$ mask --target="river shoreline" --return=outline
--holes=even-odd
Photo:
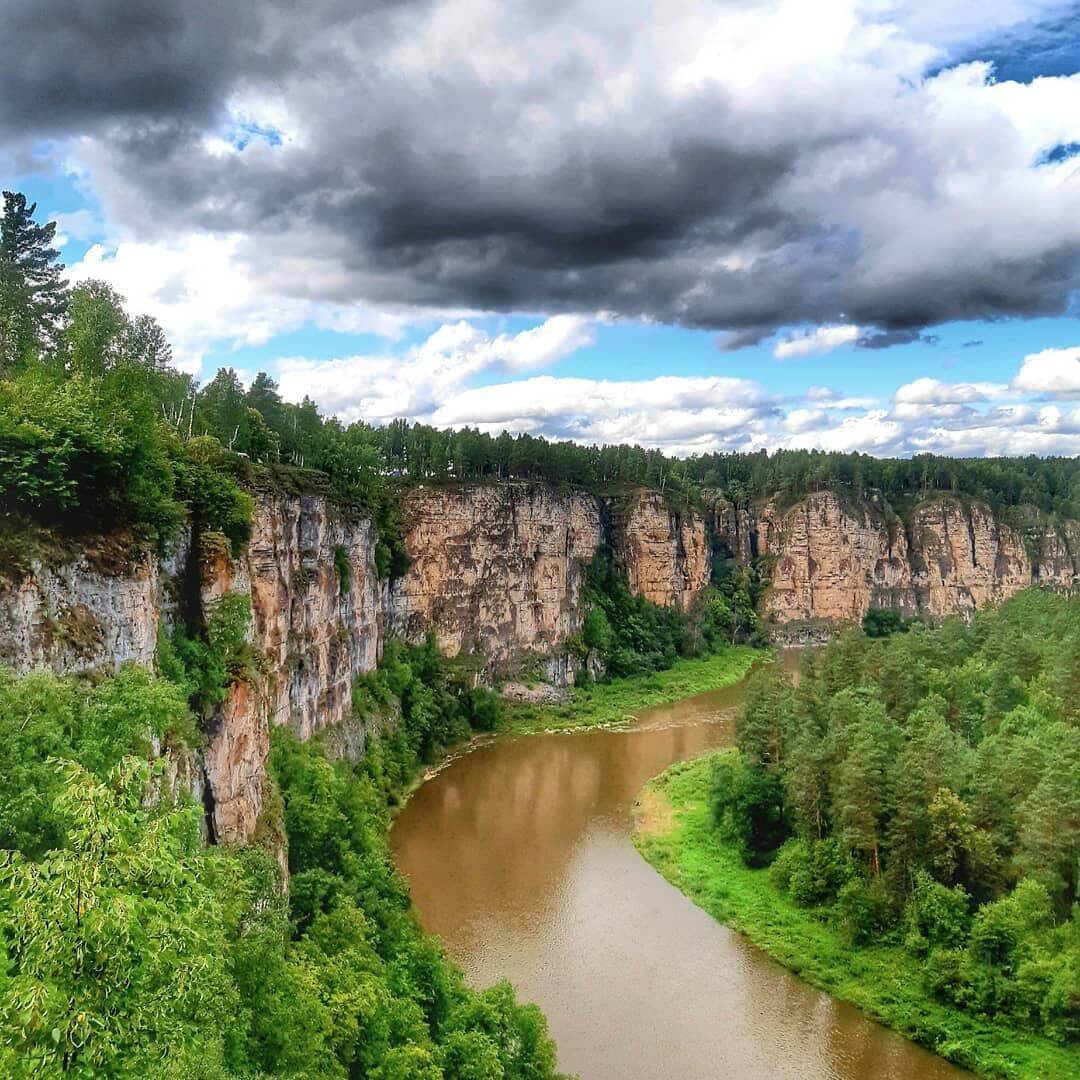
[[[601,728],[625,728],[635,723],[640,712],[687,698],[732,686],[744,679],[755,662],[771,654],[745,645],[734,645],[707,656],[678,660],[667,669],[572,688],[567,702],[535,704],[509,702],[504,705],[505,715],[498,733],[511,735],[564,733]]]
[[[713,1080],[717,1076],[738,1076],[742,1080],[958,1080],[965,1073],[874,1022],[853,1007],[812,988],[691,903],[643,861],[630,840],[630,809],[643,784],[672,763],[730,744],[744,685],[740,680],[726,688],[640,711],[633,727],[579,729],[537,737],[497,736],[463,748],[419,785],[391,827],[391,844],[398,868],[408,880],[414,908],[424,928],[439,938],[476,988],[507,979],[547,1014],[562,1070],[592,1080]],[[780,652],[775,661],[794,668],[798,657]]]
[[[708,786],[713,753],[675,764],[645,784],[634,805],[634,845],[649,865],[717,921],[745,935],[749,941],[811,985],[851,1003],[876,1020],[943,1057],[986,1077],[1061,1079],[1076,1075],[1076,1056],[1065,1047],[1001,1025],[982,1024],[972,1017],[936,1000],[923,991],[919,965],[901,949],[885,945],[854,950],[839,931],[816,918],[812,909],[798,908],[771,882],[768,870],[747,868],[733,846],[722,841],[712,826],[708,805]]]

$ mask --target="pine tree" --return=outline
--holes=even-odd
[[[0,370],[11,365],[32,351],[53,344],[66,311],[67,291],[62,275],[64,265],[58,262],[60,252],[52,246],[56,230],[55,222],[37,225],[33,219],[38,204],[27,204],[25,194],[3,191],[3,214],[0,218]]]

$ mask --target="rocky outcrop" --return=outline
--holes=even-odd
[[[917,607],[935,619],[950,614],[965,614],[1005,599],[1034,582],[1032,567],[1021,536],[998,522],[988,508],[975,504],[966,507],[954,499],[936,499],[916,507],[912,515],[913,585]]]
[[[383,616],[383,588],[374,569],[375,533],[369,517],[343,514],[323,496],[287,496],[276,494],[261,497],[243,565],[251,600],[254,641],[267,675],[267,713],[272,724],[288,724],[304,739],[323,726],[339,724],[350,711],[352,679],[376,666],[379,657]],[[339,573],[339,563],[348,573]]]
[[[201,616],[209,621],[216,604],[231,593],[249,597],[251,609],[250,641],[258,661],[246,681],[236,683],[211,719],[203,759],[213,833],[219,841],[244,841],[252,835],[261,810],[270,725],[289,725],[303,739],[325,726],[341,724],[350,714],[353,678],[376,667],[380,648],[383,598],[374,563],[375,535],[368,517],[343,513],[324,496],[259,493],[251,537],[242,559],[231,558],[225,545],[211,536],[201,538],[197,554]]]
[[[41,665],[62,673],[101,669],[114,670],[127,661],[150,665],[155,657],[158,621],[158,562],[149,553],[135,549],[106,567],[86,551],[77,552],[69,561],[49,564],[39,559],[31,564],[31,572],[20,580],[0,585],[0,663],[22,672]]]
[[[674,514],[659,494],[640,490],[611,506],[586,493],[555,490],[547,485],[519,482],[416,488],[406,497],[406,547],[411,562],[408,572],[395,582],[390,599],[391,625],[408,639],[417,640],[433,628],[441,649],[449,655],[474,652],[488,669],[502,675],[526,657],[559,657],[583,618],[582,595],[586,568],[601,545],[609,546],[626,572],[632,591],[657,604],[687,608],[709,580],[709,545],[704,521],[697,514]],[[550,682],[573,681],[573,671],[565,678],[550,677]]]
[[[710,548],[704,521],[692,512],[678,514],[671,510],[664,498],[658,492],[641,492],[632,498],[626,516],[615,537],[620,561],[625,567],[631,590],[651,602],[664,606],[675,606],[685,611],[709,581],[711,572]]]
[[[540,484],[511,483],[436,488],[418,487],[407,496],[404,511],[409,571],[394,583],[390,599],[391,623],[398,632],[415,641],[432,628],[444,653],[477,652],[492,669],[505,671],[525,655],[547,656],[562,649],[579,626],[585,570],[602,541],[600,509],[595,498],[581,493],[559,492]]]
[[[845,504],[834,493],[815,493],[793,508],[781,512],[773,503],[761,510],[757,531],[761,553],[774,558],[765,612],[766,617],[780,623],[804,620],[859,621],[870,607],[897,607],[913,613],[914,605],[906,539],[900,522],[881,505]]]
[[[1035,584],[1070,592],[1080,580],[1080,524],[1072,521],[1053,527],[1036,526],[1026,538],[997,519],[985,504],[936,494],[915,503],[906,525],[879,495],[862,501],[827,491],[815,493],[788,507],[772,501],[759,508],[737,510],[728,503],[718,502],[714,515],[719,550],[730,558],[744,560],[757,554],[770,557],[771,583],[764,600],[764,613],[779,640],[803,643],[823,641],[836,626],[857,621],[872,607],[886,607],[936,620],[951,614],[968,614]]]

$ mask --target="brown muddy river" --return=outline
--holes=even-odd
[[[941,1080],[969,1075],[873,1022],[851,1007],[809,987],[736,934],[713,920],[658,875],[637,853],[630,840],[630,807],[645,782],[672,763],[731,742],[733,713],[743,691],[738,686],[643,712],[632,729],[498,739],[453,762],[417,791],[392,828],[391,842],[424,926],[439,935],[477,987],[507,978],[517,986],[520,998],[542,1006],[558,1045],[560,1066],[586,1080],[775,1080],[779,1078],[855,1080]]]

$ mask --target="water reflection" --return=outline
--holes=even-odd
[[[856,1010],[813,990],[686,900],[639,857],[629,841],[629,809],[644,782],[669,764],[731,741],[732,714],[742,690],[733,688],[642,713],[639,725],[628,731],[542,736],[496,741],[458,760],[421,788],[393,827],[392,842],[424,926],[440,935],[477,985],[508,978],[546,1011],[559,1046],[560,1065],[590,1080],[743,1078],[843,1078],[847,1080],[941,1080],[966,1074],[873,1023]]]

